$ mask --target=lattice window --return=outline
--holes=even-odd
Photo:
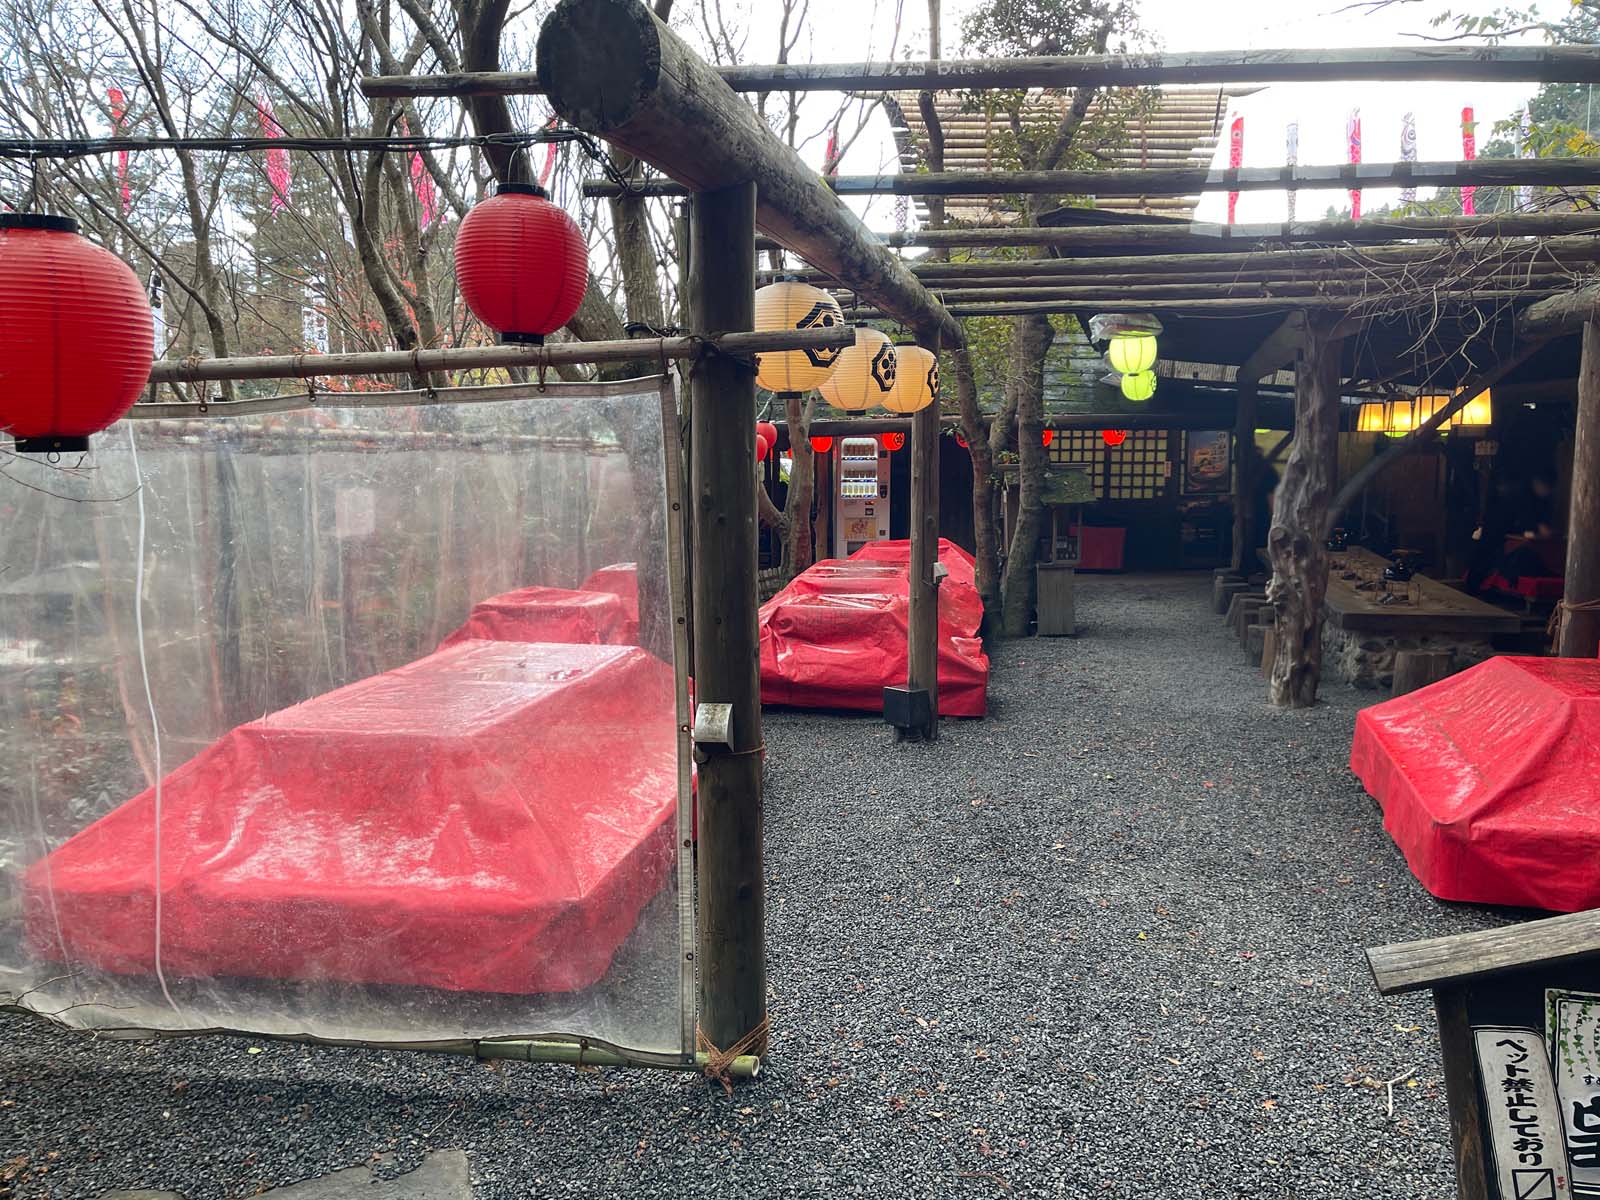
[[[1106,499],[1153,499],[1166,494],[1169,434],[1163,430],[1132,430],[1121,446],[1107,450],[1107,468]]]
[[[1165,430],[1130,431],[1125,441],[1117,447],[1107,447],[1098,430],[1056,430],[1048,452],[1051,464],[1080,467],[1088,474],[1096,495],[1104,499],[1154,499],[1165,495],[1168,487],[1169,435]]]
[[[1056,430],[1048,450],[1049,460],[1052,465],[1072,466],[1082,469],[1090,479],[1096,495],[1103,494],[1105,475],[1104,468],[1106,448],[1098,432],[1091,430]]]

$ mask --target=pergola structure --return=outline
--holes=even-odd
[[[751,328],[758,244],[791,252],[859,318],[899,321],[927,348],[964,353],[960,316],[1159,311],[1167,356],[1232,367],[1241,460],[1235,483],[1235,555],[1249,553],[1266,532],[1281,646],[1270,687],[1277,703],[1309,703],[1316,689],[1327,560],[1323,537],[1335,514],[1375,471],[1431,437],[1479,390],[1516,372],[1538,372],[1535,352],[1569,329],[1584,329],[1562,654],[1595,653],[1600,623],[1600,329],[1600,293],[1577,289],[1600,256],[1600,216],[1571,212],[1467,218],[1384,218],[1265,227],[1156,223],[1079,228],[935,228],[911,235],[872,235],[839,200],[840,194],[1159,196],[1293,186],[1600,185],[1600,165],[1591,160],[1478,161],[1215,171],[1185,166],[1094,172],[949,171],[933,160],[928,173],[824,180],[764,126],[740,91],[829,89],[861,92],[1335,80],[1468,80],[1586,82],[1600,81],[1600,47],[1439,47],[713,68],[637,0],[562,0],[540,31],[537,72],[369,78],[362,87],[371,96],[544,94],[560,118],[660,172],[640,185],[643,194],[690,197],[690,326],[713,332]],[[699,703],[720,706],[721,725],[698,743],[701,1023],[711,1044],[765,1050],[762,843],[752,373],[735,358],[704,362],[692,383],[693,664]],[[1363,377],[1451,390],[1453,401],[1335,494],[1341,380]],[[913,417],[910,686],[935,691],[938,408]],[[1249,529],[1257,382],[1294,364],[1294,435],[1269,532]],[[903,261],[896,247],[1047,247],[1054,257],[1017,262]],[[612,194],[615,184],[595,182],[590,195]]]

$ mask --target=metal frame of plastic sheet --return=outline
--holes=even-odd
[[[688,749],[681,464],[672,383],[656,377],[610,384],[548,385],[533,397],[469,404],[385,405],[380,394],[288,412],[173,417],[171,404],[121,422],[72,462],[10,456],[0,479],[0,784],[0,1003],[94,1031],[210,1032],[473,1052],[486,1056],[692,1067],[695,1007]],[[480,619],[509,593],[552,610],[524,626]],[[619,581],[636,561],[639,609],[620,621]],[[605,625],[570,616],[618,607]]]

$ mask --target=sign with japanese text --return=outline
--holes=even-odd
[[[1542,1032],[1528,1028],[1481,1026],[1473,1030],[1494,1172],[1502,1200],[1572,1200],[1574,1196],[1562,1123],[1562,1105],[1552,1073]]]

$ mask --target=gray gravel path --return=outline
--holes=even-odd
[[[1081,638],[1008,644],[997,652],[988,720],[948,723],[938,749],[895,745],[881,722],[801,713],[768,714],[773,1059],[762,1081],[730,1098],[696,1080],[672,1075],[477,1065],[435,1057],[250,1044],[230,1039],[134,1046],[97,1044],[15,1017],[0,1017],[0,1180],[0,1197],[93,1197],[109,1187],[169,1188],[196,1200],[240,1196],[344,1167],[408,1170],[430,1149],[465,1147],[479,1196],[994,1196],[1439,1198],[1452,1194],[1443,1091],[1432,1012],[1425,999],[1380,1000],[1363,965],[1362,945],[1479,928],[1498,915],[1434,901],[1415,884],[1345,763],[1356,710],[1377,697],[1331,686],[1315,711],[1277,714],[1264,706],[1262,685],[1208,606],[1208,576],[1081,579]],[[1380,1083],[1412,1069],[1417,1086],[1398,1085],[1391,1119]]]

